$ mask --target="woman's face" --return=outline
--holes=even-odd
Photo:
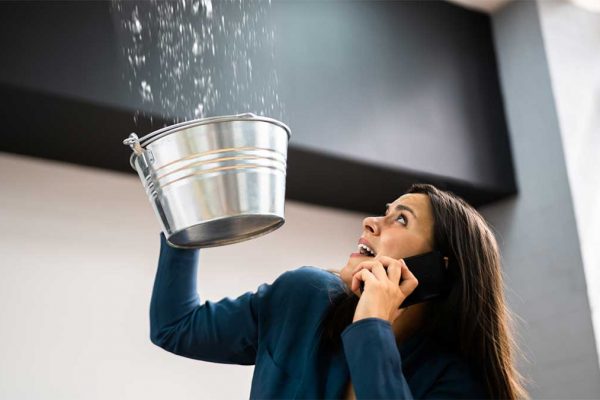
[[[365,240],[372,251],[374,251],[376,256],[386,256],[398,259],[433,251],[433,215],[429,198],[426,194],[410,193],[400,197],[392,203],[388,204],[388,208],[385,216],[373,217],[368,217],[363,220],[363,231],[361,239]],[[360,263],[374,258],[364,255],[359,255],[359,247],[350,257],[341,272],[341,277],[348,287],[351,286],[353,271]]]

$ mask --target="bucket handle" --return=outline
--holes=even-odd
[[[131,133],[127,139],[123,140],[123,144],[126,145],[130,146],[133,151],[138,155],[142,155],[144,151],[139,142],[139,139],[136,133]]]

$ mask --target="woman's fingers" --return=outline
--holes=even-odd
[[[364,269],[369,270],[378,280],[384,282],[389,281],[398,286],[401,275],[401,267],[404,261],[400,260],[396,260],[390,257],[382,256],[377,256],[374,260],[365,261],[359,264],[353,272],[353,276],[357,274]],[[357,282],[359,286],[355,289],[352,285],[352,291],[357,290],[360,286],[360,282]]]
[[[402,259],[397,260],[391,257],[385,256],[378,256],[380,261],[383,265],[387,267],[386,273],[389,280],[396,284],[399,284],[401,276],[401,267],[404,262]]]
[[[388,279],[388,276],[386,271],[382,263],[378,261],[374,261],[370,270],[371,272],[378,280],[383,281]]]
[[[376,280],[378,279],[367,269],[361,269],[353,275],[352,280],[351,287],[352,291],[357,291],[360,287],[360,282],[362,281],[366,282]]]
[[[371,272],[370,276],[380,281],[384,281],[388,280],[399,286],[403,294],[407,296],[414,291],[419,282],[409,269],[403,259],[396,259],[385,256],[376,256],[375,259],[363,262],[358,265],[353,275],[357,276],[356,283],[353,278],[352,290],[357,291],[360,286],[360,282],[366,279],[360,279],[364,276],[358,274],[363,270],[367,270]]]

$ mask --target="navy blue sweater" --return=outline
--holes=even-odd
[[[377,318],[366,318],[351,324],[341,333],[342,349],[333,352],[322,338],[322,322],[332,298],[343,290],[344,284],[339,277],[319,268],[307,266],[284,272],[271,284],[264,283],[254,292],[247,292],[234,299],[227,297],[215,302],[206,300],[202,305],[197,293],[196,284],[199,249],[178,249],[169,245],[163,233],[160,233],[160,254],[150,307],[150,326],[152,342],[168,351],[181,356],[209,362],[249,365],[255,365],[250,398],[288,398],[299,399],[342,398],[351,379],[357,399],[470,398],[485,398],[485,391],[466,364],[455,354],[437,347],[416,333],[398,347],[389,321]]]

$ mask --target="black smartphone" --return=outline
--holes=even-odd
[[[438,297],[443,296],[447,293],[448,283],[447,267],[443,256],[439,251],[435,250],[430,252],[404,258],[404,262],[419,282],[418,286],[415,289],[403,302],[399,308],[404,308],[408,306],[430,300]],[[364,289],[364,282],[361,282],[360,288],[361,294]]]

